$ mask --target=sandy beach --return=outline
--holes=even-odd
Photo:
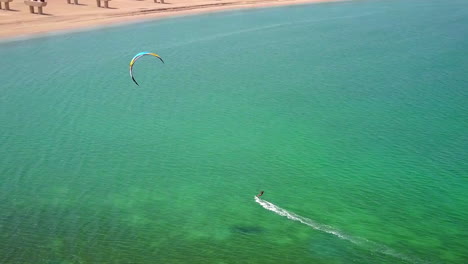
[[[145,0],[141,1],[133,0],[119,0],[109,1],[109,8],[97,7],[96,1],[92,0],[79,0],[78,5],[72,4],[68,4],[66,0],[49,0],[43,10],[44,15],[31,14],[28,7],[23,1],[17,0],[13,0],[10,4],[10,10],[5,10],[5,6],[2,2],[3,9],[0,10],[0,38],[8,38],[21,36],[40,35],[41,33],[85,28],[116,23],[123,23],[170,16],[175,16],[217,11],[229,9],[249,8],[310,3],[319,2],[329,2],[335,0],[258,0],[240,1],[218,0],[168,0],[163,3],[156,3],[151,0]]]

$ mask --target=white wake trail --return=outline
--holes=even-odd
[[[411,258],[398,252],[393,249],[383,245],[367,240],[368,239],[354,237],[347,235],[340,231],[329,226],[318,223],[310,219],[296,214],[280,207],[272,203],[259,198],[260,197],[255,196],[255,202],[259,204],[264,208],[277,214],[281,216],[287,217],[288,219],[299,222],[308,226],[312,228],[335,236],[366,248],[371,251],[380,253],[413,263],[424,263],[423,261],[413,258]]]
[[[359,239],[356,239],[346,235],[335,229],[331,227],[326,225],[320,224],[308,218],[300,216],[294,213],[273,204],[267,201],[261,199],[255,196],[255,201],[259,204],[264,208],[268,210],[272,211],[279,215],[287,217],[288,219],[300,222],[314,229],[334,235],[342,239],[347,240],[356,244],[360,243]]]

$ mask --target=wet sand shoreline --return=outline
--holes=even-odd
[[[155,3],[149,0],[142,1],[130,0],[114,0],[109,2],[109,8],[101,8],[97,7],[96,2],[91,0],[79,0],[79,5],[69,4],[65,1],[53,0],[49,0],[47,5],[43,9],[44,15],[30,13],[28,8],[23,1],[14,0],[10,5],[10,11],[4,10],[0,10],[0,40],[7,40],[28,37],[36,37],[44,34],[57,32],[61,33],[69,31],[90,29],[101,26],[110,26],[116,24],[131,23],[167,17],[176,16],[190,15],[227,10],[238,9],[257,8],[299,4],[326,2],[335,2],[338,0],[261,0],[239,1],[213,0],[209,1],[203,0],[166,0],[166,3]]]

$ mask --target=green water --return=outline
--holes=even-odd
[[[350,263],[467,263],[468,221],[468,2],[464,0],[397,0],[375,1],[371,0],[237,11],[178,18],[0,44],[0,154],[0,263],[68,264],[75,263],[308,263],[321,264]],[[148,57],[141,59],[134,68],[140,87],[135,86],[128,75],[128,61],[139,51],[153,51],[164,57],[165,65]],[[264,201],[255,202],[254,195],[265,189]],[[264,209],[265,201],[272,203],[277,213]]]

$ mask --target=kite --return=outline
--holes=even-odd
[[[133,81],[139,86],[139,85],[135,79],[133,75],[133,67],[135,62],[142,57],[146,55],[154,56],[160,60],[164,63],[163,59],[158,55],[154,53],[148,52],[141,52],[137,54],[136,54],[130,62],[130,66],[129,64],[130,70],[130,75]]]

